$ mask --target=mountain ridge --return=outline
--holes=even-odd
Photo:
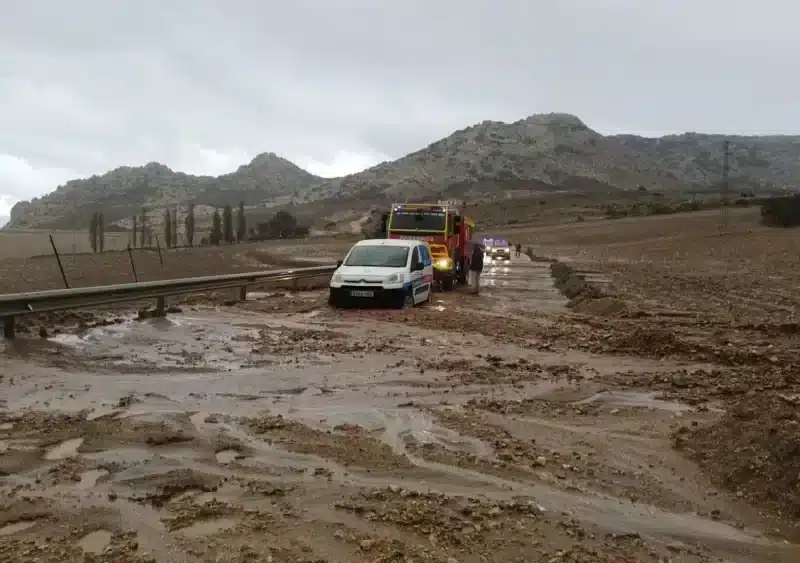
[[[800,183],[800,136],[755,136],[690,133],[648,138],[631,134],[601,135],[572,113],[535,114],[511,123],[488,120],[462,128],[396,160],[383,162],[355,174],[326,179],[314,175],[274,153],[262,153],[232,172],[215,177],[185,174],[153,161],[141,167],[119,167],[100,176],[67,182],[48,195],[14,205],[7,228],[85,228],[93,210],[103,210],[107,221],[124,227],[128,218],[145,206],[157,221],[164,207],[184,206],[193,201],[208,213],[215,207],[244,201],[247,206],[268,208],[281,205],[296,205],[334,198],[352,198],[361,201],[488,193],[506,184],[545,189],[570,184],[589,189],[593,186],[608,186],[623,189],[700,189],[714,186],[721,176],[723,139],[731,141],[731,176],[752,189],[793,188]]]

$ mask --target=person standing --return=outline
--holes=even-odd
[[[484,264],[484,249],[482,245],[477,243],[473,245],[473,249],[470,261],[470,272],[472,277],[473,287],[473,292],[478,295],[480,291],[480,277]]]
[[[521,245],[522,244],[518,243],[516,245],[516,257],[519,257],[521,254]]]

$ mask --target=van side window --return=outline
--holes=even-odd
[[[417,264],[420,262],[419,253],[419,246],[415,246],[413,250],[411,258],[411,266],[412,268]]]

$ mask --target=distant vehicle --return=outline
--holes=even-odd
[[[508,241],[502,238],[484,238],[482,241],[485,247],[486,254],[490,261],[510,260],[511,256],[511,247]]]
[[[332,276],[329,288],[329,305],[336,307],[373,304],[403,308],[410,308],[430,300],[433,281],[433,262],[428,246],[423,241],[394,239],[370,239],[360,241],[353,246]]]

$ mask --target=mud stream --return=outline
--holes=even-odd
[[[579,540],[606,560],[680,553],[683,561],[705,561],[714,556],[730,561],[797,561],[795,547],[768,533],[757,513],[740,501],[713,490],[690,463],[669,451],[670,426],[711,415],[647,392],[608,389],[591,378],[623,363],[628,371],[652,371],[652,361],[557,354],[493,341],[484,335],[417,328],[377,325],[364,316],[334,314],[323,307],[311,312],[263,315],[258,300],[276,297],[252,293],[240,308],[197,308],[167,319],[125,323],[52,339],[37,358],[7,354],[0,359],[0,372],[17,374],[1,383],[6,404],[0,429],[3,447],[2,488],[16,491],[5,507],[15,518],[0,522],[0,542],[37,540],[55,533],[56,522],[73,523],[76,511],[97,527],[52,542],[67,555],[117,553],[119,562],[152,556],[157,561],[234,561],[234,552],[282,560],[374,561],[385,539],[411,558],[417,543],[432,541],[426,561],[507,561],[509,536],[530,534],[530,561]],[[560,311],[564,301],[551,284],[545,266],[522,259],[490,269],[476,315],[522,315],[527,311]],[[472,513],[482,507],[495,519],[478,544],[449,536],[443,505],[470,501]],[[379,503],[365,510],[382,515],[380,526],[330,507],[364,501]],[[432,313],[445,315],[469,305],[468,296],[454,296],[431,306]],[[432,369],[425,363],[446,354],[437,343],[445,338],[459,363]],[[639,535],[640,543],[593,542],[604,534]],[[507,365],[490,364],[479,354],[489,346],[495,356],[525,360]],[[531,513],[517,518],[507,506],[529,507]],[[425,534],[401,522],[426,520]],[[428,512],[391,518],[425,506]],[[517,530],[494,539],[492,530]],[[428,495],[441,495],[427,506]]]

